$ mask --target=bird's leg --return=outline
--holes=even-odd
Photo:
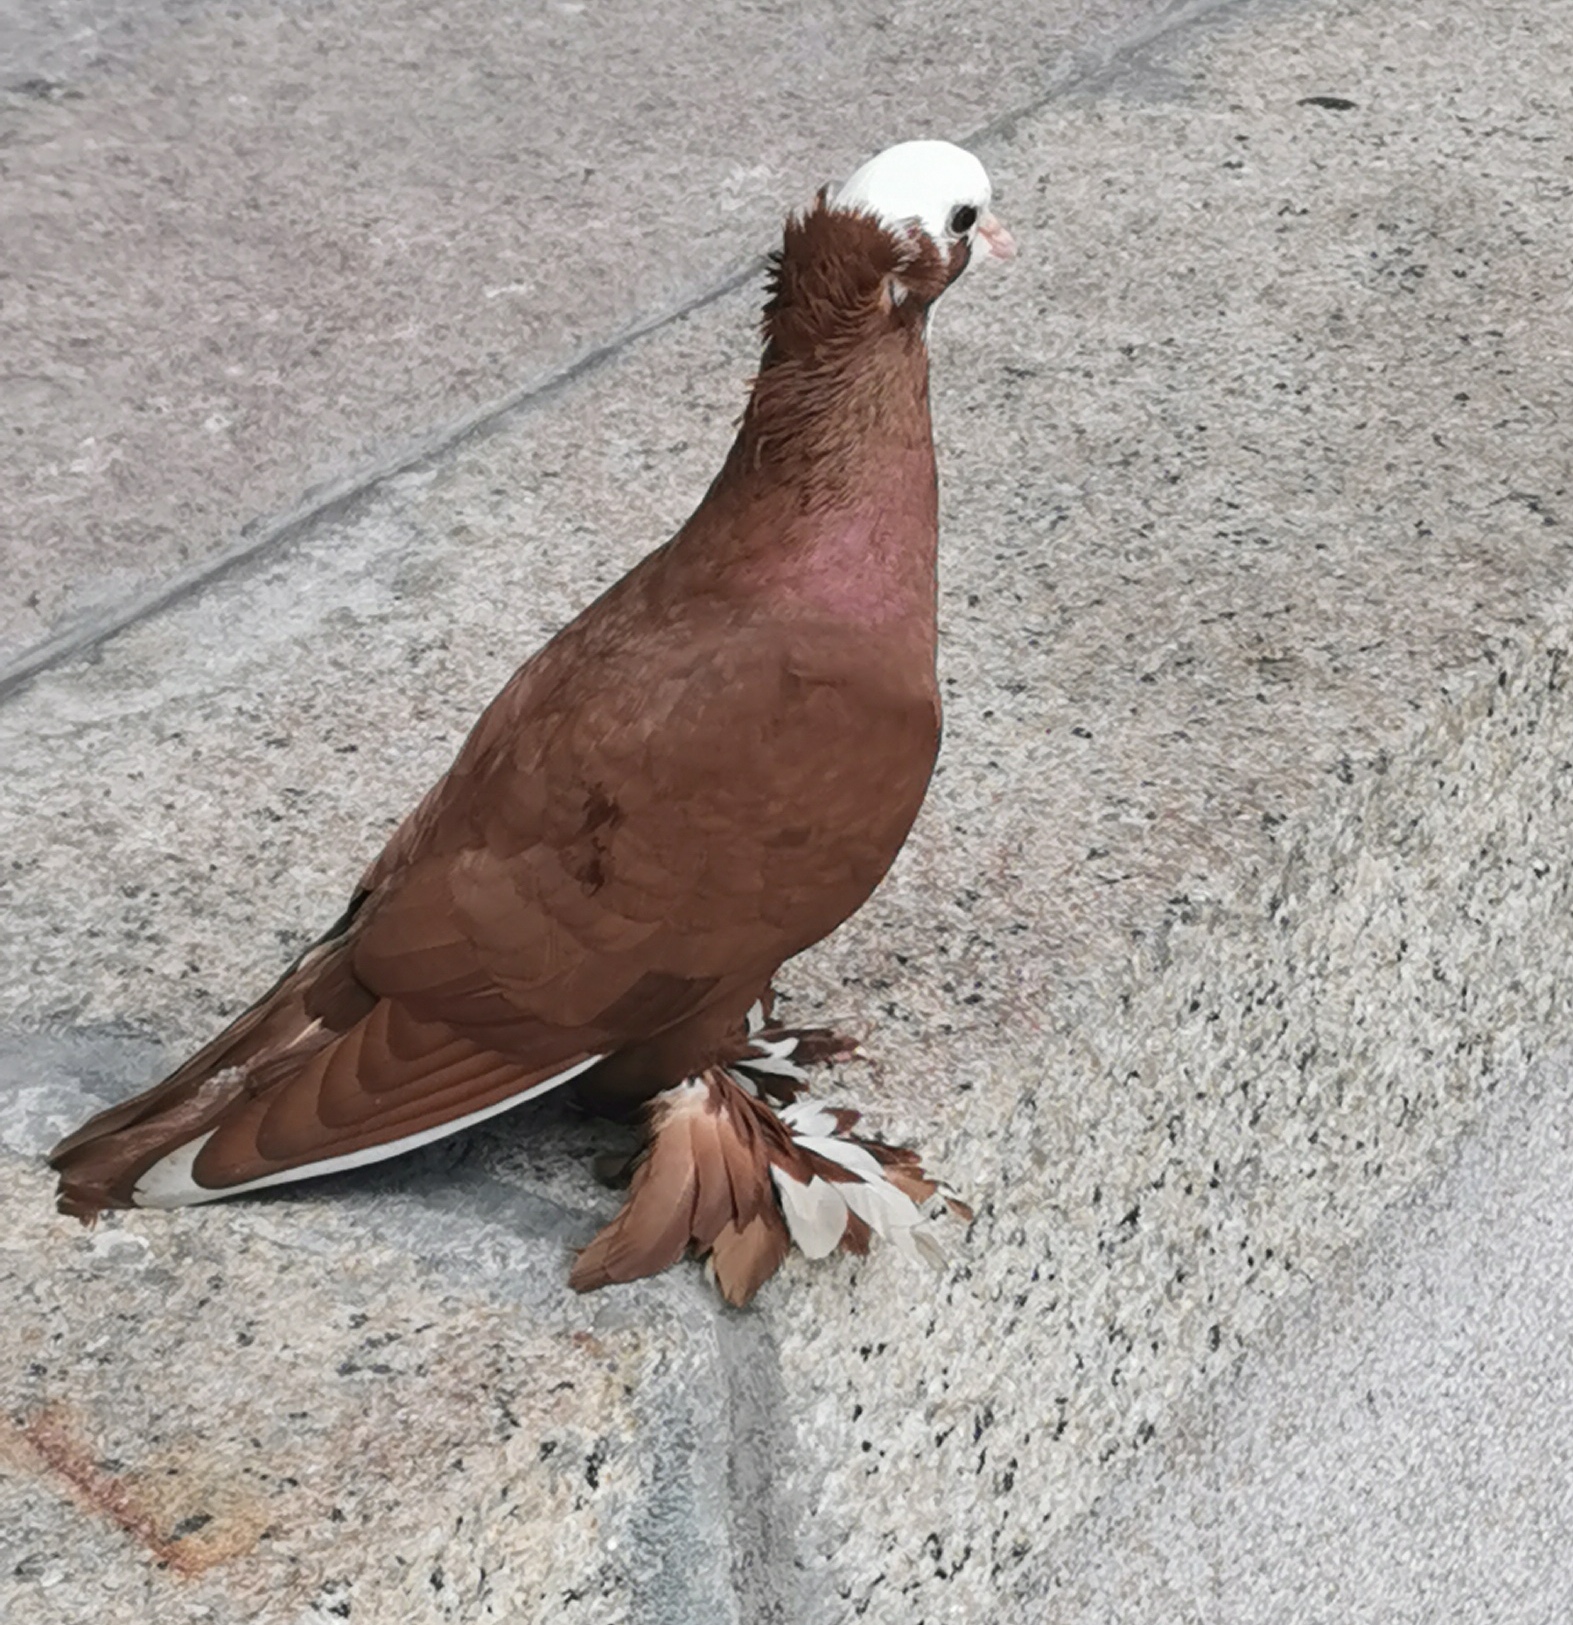
[[[924,1170],[917,1152],[853,1133],[859,1114],[796,1098],[803,1085],[770,1073],[773,1094],[792,1093],[778,1110],[740,1066],[715,1066],[654,1098],[649,1107],[649,1139],[622,1210],[580,1253],[569,1281],[579,1291],[658,1273],[690,1250],[707,1260],[708,1271],[727,1300],[741,1306],[775,1272],[794,1243],[809,1258],[823,1258],[838,1248],[861,1256],[875,1232],[909,1253],[938,1265],[943,1260],[932,1223],[944,1209],[970,1221],[971,1210]]]
[[[629,1186],[642,1152],[610,1152],[597,1154],[592,1161],[593,1175],[598,1183],[608,1188],[625,1189]]]

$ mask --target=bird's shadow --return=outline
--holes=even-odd
[[[534,1101],[412,1152],[311,1181],[318,1196],[354,1207],[394,1202],[470,1216],[483,1223],[497,1224],[516,1236],[584,1243],[614,1205],[592,1171],[597,1158],[609,1152],[632,1154],[638,1137],[630,1128],[588,1115],[567,1098]],[[293,1187],[284,1186],[255,1196],[274,1204],[288,1204]]]

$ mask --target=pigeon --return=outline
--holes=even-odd
[[[845,1058],[855,1046],[824,1029],[788,1029],[773,1021],[773,980],[783,963],[832,931],[868,900],[907,839],[935,765],[941,722],[936,673],[937,478],[929,415],[927,338],[934,304],[977,255],[1013,256],[980,161],[943,140],[893,145],[788,220],[769,275],[760,366],[728,457],[690,520],[526,661],[479,718],[449,770],[399,826],[338,919],[252,1007],[160,1084],[97,1115],[52,1150],[60,1210],[91,1223],[104,1209],[181,1207],[355,1167],[423,1146],[565,1085],[589,1111],[646,1120],[646,1141],[621,1212],[580,1252],[569,1281],[581,1290],[654,1274],[692,1252],[732,1303],[746,1303],[796,1245],[807,1257],[866,1250],[873,1233],[920,1257],[934,1254],[930,1223],[944,1207],[971,1216],[910,1151],[856,1133],[857,1114],[807,1098],[808,1066]]]

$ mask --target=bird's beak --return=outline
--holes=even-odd
[[[999,219],[990,212],[982,219],[977,228],[978,236],[985,245],[988,256],[1008,261],[1016,256],[1017,250],[1014,238]]]

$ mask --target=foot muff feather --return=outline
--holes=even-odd
[[[917,1152],[853,1134],[859,1114],[797,1098],[804,1085],[777,1066],[759,1067],[759,1060],[791,1063],[796,1057],[767,1053],[729,1068],[715,1067],[658,1096],[649,1105],[649,1143],[635,1170],[625,1206],[579,1255],[569,1281],[579,1291],[658,1273],[690,1250],[707,1260],[707,1269],[728,1302],[744,1305],[780,1265],[794,1243],[808,1258],[824,1258],[838,1248],[862,1255],[874,1233],[936,1266],[944,1260],[933,1231],[937,1208],[970,1220],[971,1209],[924,1172]],[[788,1102],[778,1110],[763,1097],[768,1093]]]

